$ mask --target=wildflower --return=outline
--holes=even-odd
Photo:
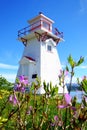
[[[69,107],[74,111],[76,111],[76,108],[72,106],[71,101],[71,96],[68,94],[64,94],[65,104],[60,105],[57,107],[61,109]]]
[[[16,91],[20,91],[21,87],[21,86],[20,82],[19,84],[15,84],[14,89]]]
[[[65,70],[64,73],[65,76],[67,76],[69,72],[67,71],[69,70]]]
[[[56,114],[54,117],[54,121],[49,124],[52,126],[62,126],[63,125],[63,121],[62,123],[61,118],[60,120]]]
[[[68,107],[70,104],[71,106],[71,97],[67,92],[65,95],[64,93],[65,104],[59,105],[58,108],[60,108],[60,109]]]
[[[84,99],[85,97],[85,101],[87,104],[87,97],[85,95]]]
[[[68,108],[69,107],[74,113],[75,115],[76,111],[76,107],[72,106],[71,101],[71,96],[69,94],[65,94],[64,96],[65,102],[65,104],[60,105],[57,107],[61,109]]]
[[[58,108],[62,109],[67,107],[67,105],[59,105]]]
[[[27,77],[23,76],[19,76],[18,81],[15,85],[14,88],[15,91],[23,92],[24,93],[26,88],[25,88],[27,84],[28,86],[28,81]]]
[[[54,120],[57,121],[58,121],[58,116],[56,116],[58,115],[54,116]]]
[[[13,95],[10,95],[9,100],[11,103],[13,100]]]
[[[67,105],[71,103],[71,96],[67,93],[63,95],[65,96],[64,97]]]
[[[19,76],[20,83],[26,86],[28,84],[28,80],[27,77],[26,77],[22,75],[23,76]]]
[[[60,68],[60,76],[61,76],[63,72]]]
[[[83,80],[87,79],[86,75],[85,77],[84,75],[82,79]]]
[[[14,95],[13,98],[13,103],[15,106],[18,102],[16,95]]]
[[[31,106],[29,106],[29,108],[27,112],[28,116],[29,115],[32,113],[33,107]]]
[[[68,73],[68,70],[60,70],[60,72],[59,77],[64,76],[64,77],[68,75],[69,71]]]
[[[14,95],[10,95],[9,100],[14,106],[18,104],[19,103],[17,98],[15,94]]]
[[[21,89],[21,93],[22,91],[24,94],[25,90],[25,87],[22,87]]]

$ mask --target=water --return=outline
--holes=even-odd
[[[82,97],[84,93],[81,91],[75,90],[77,91],[71,91],[70,94],[72,98],[75,96],[77,97],[77,101],[80,102],[82,101]]]

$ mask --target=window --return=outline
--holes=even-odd
[[[37,78],[37,74],[33,74],[32,77],[32,79]]]
[[[52,51],[52,46],[51,45],[47,45],[47,51],[51,51],[50,52]]]
[[[50,28],[50,24],[47,23],[43,21],[43,27],[47,29],[48,31]]]

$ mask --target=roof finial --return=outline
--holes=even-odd
[[[39,12],[39,14],[44,14],[41,12]]]

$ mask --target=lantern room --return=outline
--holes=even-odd
[[[30,25],[30,31],[33,32],[31,31],[36,31],[37,29],[40,30],[38,29],[50,32],[52,32],[52,23],[54,23],[54,21],[53,21],[41,13],[38,13],[40,14],[36,17],[28,21]]]
[[[34,37],[37,37],[38,41],[45,41],[47,39],[52,38],[56,43],[60,43],[58,42],[63,41],[63,34],[61,31],[60,33],[58,29],[53,27],[52,24],[53,26],[54,21],[47,17],[41,13],[39,13],[39,15],[29,20],[28,21],[29,25],[18,31],[18,40],[22,41],[25,46],[26,46],[28,40]]]

